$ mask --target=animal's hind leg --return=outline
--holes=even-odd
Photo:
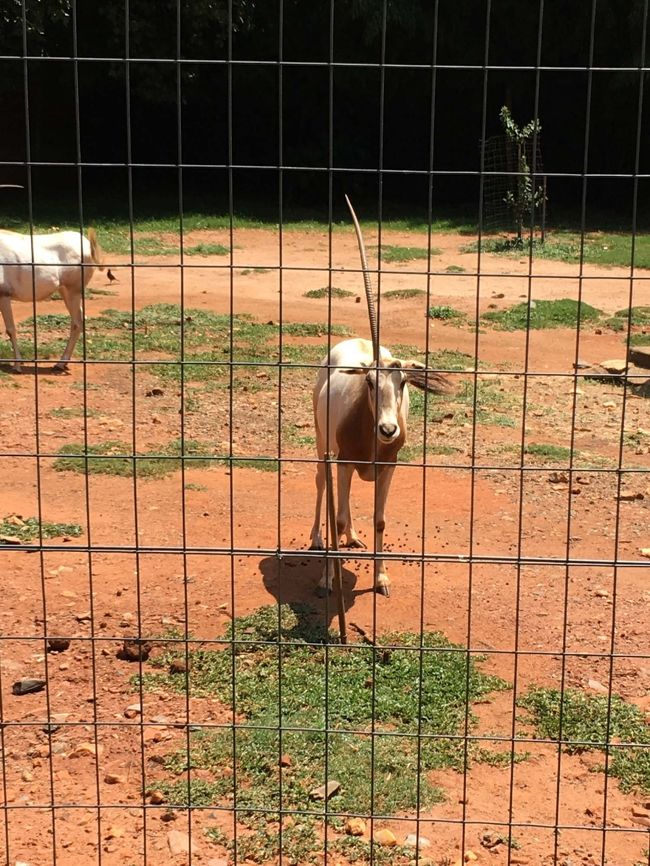
[[[354,466],[348,463],[337,463],[337,495],[338,499],[337,528],[339,539],[342,546],[353,548],[361,548],[365,547],[355,531],[351,515],[350,500],[351,483],[354,470]]]
[[[55,366],[55,371],[63,371],[67,370],[67,363],[71,356],[83,328],[82,307],[82,296],[80,290],[72,290],[64,286],[60,286],[60,291],[65,304],[71,318],[70,333],[68,341],[61,359]]]
[[[326,478],[325,467],[322,456],[319,455],[319,461],[316,472],[316,498],[314,522],[311,530],[310,537],[311,541],[309,549],[324,550],[324,544],[321,529],[321,512],[323,496],[325,488]]]
[[[21,368],[21,358],[17,338],[17,333],[11,305],[11,299],[6,295],[0,294],[0,312],[3,318],[6,331],[11,343],[14,355],[14,362],[11,368],[16,372],[20,372]]]

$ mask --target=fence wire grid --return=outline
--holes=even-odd
[[[51,19],[70,39],[50,42],[37,5],[22,1],[2,9],[7,28],[0,63],[17,87],[3,90],[8,145],[1,151],[0,193],[4,227],[27,235],[22,300],[15,279],[15,235],[0,234],[0,300],[17,318],[23,374],[14,373],[11,342],[3,340],[0,540],[4,579],[0,626],[1,862],[7,864],[375,864],[650,864],[650,763],[647,587],[650,427],[646,233],[643,228],[648,0],[635,5],[637,48],[627,62],[598,62],[600,8],[595,0],[578,15],[587,56],[578,63],[545,62],[553,3],[536,4],[532,55],[494,53],[496,0],[476,7],[481,49],[464,63],[438,54],[450,31],[449,9],[435,0],[426,13],[427,57],[405,62],[399,27],[417,4],[359,3],[354,16],[332,0],[320,9],[328,28],[319,45],[288,54],[286,32],[311,23],[300,3],[279,0],[272,13],[232,0],[209,7],[224,37],[212,56],[193,56],[192,6],[177,0],[158,9],[173,39],[153,52],[140,46],[154,23],[146,5],[128,1],[111,11],[120,39],[91,57],[83,10],[74,0],[51,5]],[[317,457],[311,393],[324,358],[341,339],[370,338],[356,239],[342,197],[348,191],[363,224],[382,346],[451,383],[445,395],[411,387],[408,428],[386,504],[385,549],[378,554],[379,484],[352,480],[351,515],[339,514],[340,551],[324,506],[320,523],[325,549],[311,549]],[[635,138],[627,164],[591,166],[594,90],[605,76],[626,75]],[[559,74],[581,77],[585,94],[563,134],[581,144],[578,166],[548,156],[542,100]],[[379,412],[379,389],[362,385],[362,401],[345,429],[355,446],[340,459],[328,427],[323,451],[374,480],[393,465],[374,433],[361,446],[362,416]],[[526,81],[516,123],[541,118],[526,144],[530,165],[490,169],[499,109],[519,81]],[[65,229],[77,233],[65,252],[84,296],[81,335],[63,376],[53,369],[69,336],[68,291],[49,275],[60,265],[38,238]],[[366,74],[376,87],[373,148],[340,146],[337,112]],[[186,92],[200,75],[218,75],[224,101],[217,109],[205,89],[205,124],[222,128],[212,162],[196,149],[203,119],[186,111]],[[441,94],[455,75],[473,75],[480,122],[449,130]],[[417,160],[399,154],[391,119],[401,98],[425,112],[428,132]],[[297,84],[307,102],[316,73],[327,77],[320,138],[306,143],[289,108]],[[258,107],[276,123],[243,142],[236,124],[250,106],[238,104],[239,75],[259,75]],[[72,154],[57,144],[58,128],[43,129],[48,74],[64,82],[74,122],[64,133]],[[95,129],[117,125],[123,156],[107,158],[90,140],[81,94],[92,67]],[[371,22],[374,41],[351,59],[337,50],[339,20]],[[166,80],[172,92],[148,138],[139,77],[152,92]],[[276,28],[258,55],[240,48],[246,14]],[[598,188],[624,228],[595,231],[588,203]],[[544,191],[551,203],[543,243],[537,236],[542,143]],[[342,597],[322,591],[325,571],[335,560],[342,566]],[[82,244],[94,227],[105,270],[94,269]],[[391,576],[390,598],[372,590],[380,558]],[[396,96],[391,76],[403,73],[427,84]],[[102,112],[103,96],[121,91],[123,119]],[[463,217],[444,202],[449,184],[461,184]],[[520,200],[526,231],[519,242],[508,190]],[[464,142],[467,164],[449,158],[443,138]],[[340,640],[339,600],[347,622],[347,643]],[[561,224],[555,194],[574,215]],[[344,471],[332,491],[345,504]],[[337,394],[328,385],[325,406],[334,413]],[[500,224],[485,225],[487,201]],[[155,140],[164,125],[169,147]]]

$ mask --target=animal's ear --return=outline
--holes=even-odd
[[[385,366],[389,368],[394,368],[401,369],[403,366],[403,362],[399,359],[391,358],[385,362]]]
[[[420,389],[439,394],[448,394],[454,390],[449,377],[440,373],[427,369],[425,365],[417,361],[410,360],[403,362],[403,366],[406,376],[407,382]]]

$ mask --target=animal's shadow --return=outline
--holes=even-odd
[[[266,557],[258,562],[265,588],[275,599],[278,604],[299,605],[307,605],[319,615],[323,616],[326,623],[337,628],[338,606],[336,589],[324,597],[317,596],[316,589],[323,570],[323,557],[298,552],[280,557]],[[343,564],[342,570],[343,600],[346,613],[353,607],[357,596],[373,591],[372,587],[356,589],[357,575]]]
[[[10,362],[0,362],[0,372],[8,373],[19,378],[22,376],[51,375],[59,377],[70,375],[70,371],[61,369],[56,367],[56,362],[53,362],[51,366],[45,366],[40,363],[38,365],[22,362],[20,373],[15,370]]]

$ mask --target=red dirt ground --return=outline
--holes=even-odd
[[[188,855],[171,856],[166,839],[170,828],[193,831],[196,864],[227,856],[202,833],[219,819],[212,810],[178,811],[169,823],[165,806],[143,808],[142,791],[164,775],[157,758],[186,743],[188,725],[231,720],[218,701],[145,692],[141,715],[125,719],[125,708],[141,699],[129,681],[141,666],[115,657],[125,635],[159,635],[174,625],[205,641],[222,635],[227,610],[239,615],[278,601],[307,601],[335,623],[334,604],[314,598],[320,565],[305,555],[313,509],[313,466],[305,462],[285,463],[281,475],[242,468],[186,469],[185,522],[181,473],[157,480],[85,476],[55,472],[47,456],[36,463],[29,453],[54,454],[65,442],[81,440],[81,420],[51,417],[52,408],[82,405],[82,367],[73,366],[69,377],[25,375],[2,380],[1,442],[2,514],[37,515],[39,482],[43,520],[81,523],[87,533],[64,550],[30,554],[19,548],[3,548],[4,590],[0,618],[0,746],[4,752],[1,798],[6,800],[0,847],[7,864],[76,866],[148,864],[188,864]],[[595,680],[650,713],[647,603],[650,596],[645,568],[584,565],[471,563],[465,557],[532,557],[640,561],[640,548],[649,547],[647,474],[624,475],[623,487],[645,498],[617,503],[616,475],[602,471],[573,476],[572,485],[551,483],[549,470],[523,473],[505,468],[519,459],[498,457],[500,444],[519,444],[522,430],[497,427],[477,431],[476,460],[490,468],[468,471],[469,453],[428,467],[423,498],[423,468],[405,466],[397,470],[389,502],[386,541],[394,553],[416,553],[424,551],[446,557],[423,566],[398,559],[391,564],[393,594],[389,600],[373,595],[368,564],[350,558],[345,565],[345,602],[349,620],[370,631],[416,630],[423,625],[488,656],[483,666],[516,686],[475,707],[480,733],[506,736],[526,729],[515,717],[515,698],[531,684],[586,687]],[[463,841],[484,863],[554,863],[556,823],[569,827],[558,832],[558,863],[647,864],[649,819],[632,815],[644,809],[642,797],[621,793],[616,780],[589,770],[603,758],[597,753],[561,757],[553,744],[525,745],[533,756],[511,769],[475,764],[466,777],[451,771],[434,773],[433,781],[447,791],[447,801],[421,817],[434,862],[458,858]],[[474,313],[478,286],[480,310],[511,305],[531,290],[534,298],[578,297],[610,313],[643,300],[645,283],[618,269],[587,268],[579,280],[578,265],[537,261],[530,277],[527,262],[484,255],[477,281],[475,255],[458,253],[465,238],[436,236],[435,269],[462,264],[467,273],[431,276],[431,301]],[[328,302],[303,298],[305,290],[326,285],[329,256],[328,234],[284,232],[280,292],[278,235],[268,230],[237,230],[234,237],[233,310],[252,314],[261,321],[325,321]],[[105,308],[130,309],[133,286],[136,306],[183,300],[186,306],[229,312],[231,273],[224,258],[189,259],[182,279],[172,257],[153,258],[133,271],[123,257],[115,257],[116,297],[89,300],[88,317]],[[576,355],[576,334],[566,330],[531,332],[527,350],[524,333],[487,330],[478,335],[478,357],[483,366],[569,374]],[[87,422],[93,441],[132,438],[132,378],[128,366],[89,366],[88,404],[98,413]],[[426,318],[424,298],[382,303],[382,342],[425,345],[429,325],[429,346],[475,353],[475,329],[432,323]],[[619,389],[592,384],[578,402],[576,448],[617,461],[623,400]],[[162,398],[144,397],[154,380],[146,373],[136,381],[135,436],[142,451],[179,436],[178,388],[165,386]],[[237,395],[234,435],[245,455],[276,454],[277,392]],[[526,418],[527,439],[567,445],[573,389],[569,380],[546,378],[534,387],[540,410]],[[333,234],[332,251],[333,285],[360,292],[356,245],[352,233]],[[204,440],[228,443],[228,409],[217,391],[210,406],[189,421]],[[581,332],[578,356],[591,362],[622,356],[621,335],[591,328]],[[382,273],[381,289],[427,287],[424,262],[414,261]],[[365,310],[351,298],[333,300],[333,320],[366,337]],[[372,487],[356,480],[352,495],[359,530],[368,540],[372,517]],[[648,400],[627,399],[625,430],[650,432]],[[10,692],[14,680],[48,674],[48,691],[19,697]],[[307,392],[281,398],[309,434],[310,400]],[[43,630],[74,635],[71,649],[61,654],[44,654]],[[485,850],[479,842],[485,832],[515,836],[522,847]],[[427,238],[384,232],[383,243],[425,246]],[[648,445],[625,454],[625,463],[648,471]],[[225,231],[190,234],[186,241],[230,242]],[[440,427],[441,440],[471,436],[471,418],[464,428]],[[284,455],[309,459],[310,449],[293,445]],[[41,727],[53,715],[61,726],[50,738]],[[98,746],[98,754],[73,754],[82,742]],[[397,820],[387,824],[400,836],[413,830]],[[106,550],[140,545],[139,554]],[[14,310],[21,321],[32,313],[25,307]],[[246,552],[232,556],[227,551],[232,544]],[[277,557],[279,547],[296,554]],[[91,544],[91,554],[74,547]]]

